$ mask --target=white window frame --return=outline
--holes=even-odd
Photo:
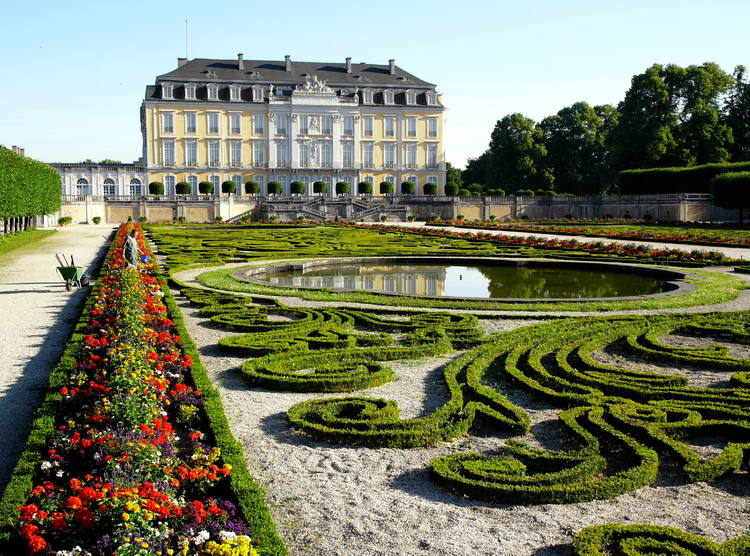
[[[253,90],[253,102],[263,102],[263,88],[260,86],[254,86],[252,90]]]
[[[426,94],[427,98],[427,104],[433,106],[437,105],[438,103],[437,98],[438,96],[436,92],[429,92]]]
[[[175,157],[176,152],[174,139],[168,138],[170,139],[162,139],[162,162],[163,166],[175,166],[176,162]]]
[[[263,141],[253,141],[253,165],[257,167],[261,167],[265,166],[265,146]]]
[[[439,165],[438,144],[435,142],[429,142],[425,144],[426,153],[425,154],[426,167],[430,169],[437,169]]]
[[[372,104],[373,102],[373,92],[369,90],[364,90],[363,93],[363,103],[366,104]]]
[[[197,139],[186,139],[184,143],[185,153],[185,165],[191,167],[198,166],[198,154]]]
[[[343,117],[343,126],[342,135],[346,137],[354,137],[354,116],[348,115]]]
[[[417,168],[418,161],[418,157],[417,142],[408,142],[404,144],[404,154],[405,168],[409,169],[413,169]]]
[[[188,174],[186,182],[190,184],[190,193],[191,195],[195,195],[199,194],[198,187],[199,180],[197,175],[189,175]]]
[[[428,176],[426,179],[426,183],[433,183],[437,185],[439,185],[439,177],[437,176]]]
[[[427,117],[425,127],[426,125],[426,137],[431,138],[438,138],[438,121],[437,117]],[[435,129],[431,129],[432,126]]]
[[[168,111],[161,111],[162,119],[162,133],[174,134],[174,128],[175,130],[174,121],[174,112]]]
[[[415,105],[416,103],[416,92],[414,91],[407,91],[406,94],[406,104],[409,105]]]
[[[252,117],[253,135],[265,135],[265,126],[264,115],[260,113],[255,113]]]
[[[342,147],[342,163],[344,168],[352,168],[354,165],[354,141],[342,141],[341,145]]]
[[[276,114],[276,134],[283,135],[288,135],[288,117],[284,114]],[[284,125],[279,125],[282,121]]]
[[[230,102],[239,102],[242,100],[241,95],[241,87],[238,85],[234,85],[230,86]]]
[[[299,133],[303,135],[305,135],[309,134],[309,119],[307,115],[300,115],[299,118]]]
[[[233,181],[237,186],[237,190],[239,194],[242,194],[243,188],[243,176],[240,174],[234,174],[230,176],[231,181]]]
[[[276,167],[288,167],[289,163],[288,140],[278,140],[276,143]]]
[[[207,100],[212,101],[219,101],[218,89],[219,91],[219,86],[215,84],[208,84],[207,87]]]
[[[374,168],[374,142],[371,141],[361,142],[362,146],[362,166],[365,168]]]
[[[252,176],[252,181],[253,181],[257,182],[260,186],[260,195],[264,194],[264,191],[266,187],[266,176],[263,174],[257,174]]]
[[[389,105],[395,104],[394,103],[394,99],[395,95],[394,91],[390,90],[384,90],[383,94],[384,100],[384,104]]]
[[[366,115],[362,117],[362,137],[374,137],[374,116],[370,115]]]
[[[229,134],[236,135],[241,135],[241,113],[237,112],[229,112]],[[236,119],[236,128],[234,125]]]
[[[184,114],[185,134],[193,134],[197,133],[197,111],[185,111]],[[192,130],[189,124],[192,120]]]
[[[396,167],[396,162],[397,158],[396,153],[396,142],[384,142],[383,145],[383,162],[384,168],[392,169]],[[389,158],[391,159],[389,162]]]
[[[185,87],[185,100],[196,100],[196,90],[197,88],[195,84],[186,84]]]
[[[103,182],[103,195],[115,195],[116,189],[116,182],[112,177],[107,177]],[[107,188],[111,188],[110,192]]]
[[[321,134],[326,135],[332,135],[333,129],[333,120],[332,115],[323,115],[321,118]]]
[[[161,86],[162,95],[162,99],[167,100],[174,100],[174,85],[172,84],[162,83]]]
[[[333,146],[332,141],[324,141],[321,146],[321,167],[330,168],[332,164]]]
[[[165,175],[164,177],[165,195],[171,196],[175,195],[175,189],[176,179],[175,175],[169,174],[171,175]]]
[[[412,138],[417,138],[417,116],[406,116],[405,119],[405,137]]]
[[[307,141],[299,143],[299,161],[301,167],[309,167],[310,163],[310,144]]]
[[[134,196],[140,196],[142,193],[142,183],[140,179],[136,178],[132,178],[129,183],[129,195]]]
[[[387,116],[383,118],[383,136],[386,137],[391,138],[395,137],[396,133],[396,118],[392,116]]]
[[[221,165],[221,154],[220,141],[217,139],[211,139],[207,141],[207,162],[208,166],[215,167]],[[215,156],[211,155],[215,154]]]
[[[206,113],[206,126],[207,134],[216,135],[220,134],[220,123],[219,112],[210,111]],[[215,131],[212,125],[212,120],[215,120]]]
[[[210,181],[214,186],[214,194],[219,194],[220,192],[221,176],[216,174],[213,174],[209,176],[208,181]]]
[[[242,141],[239,139],[231,139],[229,147],[230,147],[230,167],[238,167],[242,166]]]

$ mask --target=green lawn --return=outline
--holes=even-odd
[[[4,236],[0,236],[0,263],[4,262],[4,257],[10,253],[18,249],[29,245],[54,234],[57,230],[46,230],[30,229],[25,231]]]

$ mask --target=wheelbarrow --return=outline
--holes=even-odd
[[[64,255],[63,256],[62,261],[59,255],[55,254],[60,265],[57,270],[65,284],[66,290],[70,292],[73,286],[80,288],[80,287],[89,285],[89,278],[84,267],[75,265],[72,255],[71,256],[70,265]]]

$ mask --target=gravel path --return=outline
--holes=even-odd
[[[690,251],[694,249],[720,252],[729,257],[739,259],[750,259],[750,248],[715,246],[663,242],[655,240],[629,240],[588,236],[561,235],[550,233],[503,230],[477,229],[449,226],[428,226],[423,222],[394,222],[382,224],[388,226],[410,228],[440,229],[452,232],[465,233],[473,232],[520,237],[534,236],[546,239],[555,239],[566,240],[575,239],[582,242],[601,241],[605,243],[646,245],[656,249],[677,249],[685,251]]]
[[[5,427],[0,439],[0,492],[4,488],[26,439],[33,412],[40,402],[47,385],[48,375],[59,359],[78,316],[86,290],[74,290],[68,294],[56,271],[57,262],[54,253],[63,253],[68,257],[73,256],[77,265],[88,267],[104,252],[105,238],[112,230],[112,226],[77,225],[58,229],[57,233],[34,243],[10,252],[0,260],[0,348],[0,411]]]

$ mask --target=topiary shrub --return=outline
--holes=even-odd
[[[535,194],[533,190],[529,189],[520,189],[516,191],[516,196],[534,196]]]
[[[268,194],[277,195],[281,194],[283,190],[283,187],[281,183],[277,181],[271,181],[270,183],[269,181],[267,188]]]
[[[234,181],[230,180],[226,180],[228,181],[225,181],[221,184],[222,192],[226,194],[231,194],[235,193],[237,189],[237,185]]]
[[[290,190],[291,194],[296,195],[300,195],[304,194],[305,190],[305,186],[303,182],[298,181],[294,181],[290,183]]]
[[[380,221],[382,222],[386,222],[388,220],[388,216],[385,214],[381,214],[380,217]]]
[[[358,194],[363,195],[367,195],[372,194],[373,188],[373,187],[372,183],[365,181],[363,181],[358,183],[357,187],[358,191]]]
[[[456,214],[456,220],[461,221],[463,221],[465,217],[466,216],[462,214],[458,214],[457,216]]]
[[[380,194],[385,195],[392,194],[394,190],[394,186],[392,182],[386,181],[384,181],[379,184]]]
[[[199,184],[199,192],[202,194],[212,194],[214,190],[214,185],[212,182],[208,181],[201,181]]]
[[[165,185],[161,182],[155,181],[150,183],[149,184],[149,193],[152,195],[164,195]]]
[[[555,191],[551,190],[546,190],[544,193],[544,195],[549,197],[553,196],[557,196],[557,194]]]
[[[466,197],[467,196],[471,196],[471,191],[470,191],[467,189],[459,189],[457,193],[458,196]]]
[[[179,216],[177,220],[177,222],[181,224],[185,224],[187,221],[186,217],[184,216]]]
[[[215,222],[218,223],[222,222],[223,221],[223,217],[219,215],[217,215],[214,219]]]
[[[416,191],[416,186],[413,182],[409,181],[404,181],[401,185],[401,193],[405,195],[413,195]]]
[[[100,216],[96,216],[92,218],[92,220],[93,224],[97,225],[101,223],[101,219],[102,220]]]
[[[744,209],[750,208],[750,172],[728,172],[719,175],[713,178],[710,183],[713,197],[713,203],[720,207],[728,209],[740,209],[739,218],[742,223],[744,215]]]
[[[140,223],[144,224],[148,222],[148,218],[146,216],[142,216],[138,218],[139,223]]]
[[[249,195],[255,195],[259,193],[261,189],[260,183],[253,181],[249,181],[245,183],[245,193]]]
[[[181,195],[185,195],[190,193],[191,187],[189,183],[184,181],[179,181],[175,186],[175,190],[176,194]]]
[[[340,182],[336,182],[336,193],[339,195],[343,195],[348,193],[350,189],[350,184],[347,182],[342,182],[344,181]]]
[[[437,192],[437,184],[431,182],[427,182],[424,186],[424,194],[427,195],[435,195]]]
[[[71,216],[66,216],[58,218],[58,225],[62,227],[66,226],[72,223],[72,221],[73,221]]]
[[[455,196],[459,195],[459,191],[460,189],[458,184],[454,182],[451,182],[446,184],[445,189],[445,194],[448,196]]]
[[[327,191],[328,184],[326,182],[320,181],[315,181],[313,184],[313,192],[317,194],[325,194]]]
[[[417,217],[414,215],[408,215],[407,219],[409,222],[413,222],[416,221]]]

